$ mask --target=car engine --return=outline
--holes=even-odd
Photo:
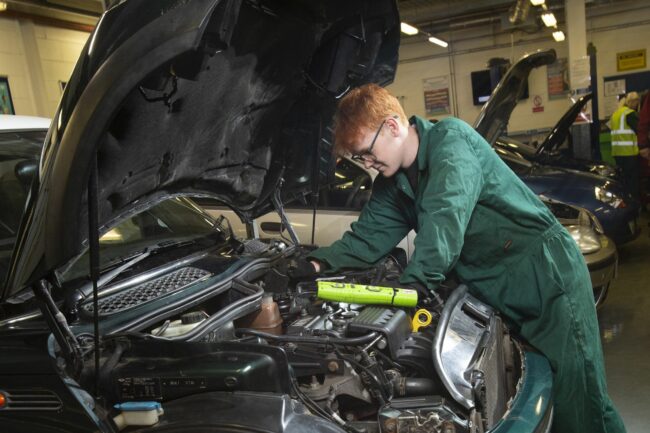
[[[149,401],[160,402],[165,414],[156,426],[143,431],[174,431],[188,425],[187,412],[201,410],[200,422],[216,428],[208,431],[233,431],[225,428],[247,419],[249,431],[330,431],[400,433],[431,432],[485,432],[506,414],[521,374],[519,345],[492,309],[468,294],[466,286],[447,284],[434,297],[419,292],[417,305],[405,307],[383,304],[347,302],[321,299],[318,295],[323,282],[372,291],[378,287],[399,290],[400,260],[391,256],[367,271],[352,270],[334,275],[297,275],[295,263],[309,252],[308,247],[289,247],[281,242],[250,241],[237,259],[246,263],[235,277],[222,278],[221,283],[210,282],[217,268],[212,257],[201,255],[170,269],[118,283],[99,298],[100,317],[112,330],[103,337],[100,370],[96,373],[89,356],[78,383],[88,391],[96,382],[107,412],[116,404]],[[82,330],[92,314],[92,305],[88,300],[79,306],[76,327]],[[166,302],[167,313],[145,314],[135,311],[152,302]],[[172,282],[161,299],[151,289]],[[175,304],[168,298],[183,293],[183,301]],[[144,303],[132,308],[133,297]]]

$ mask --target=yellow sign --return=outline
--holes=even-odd
[[[623,71],[637,69],[642,69],[646,67],[646,49],[641,49],[637,50],[629,51],[617,53],[617,71]]]

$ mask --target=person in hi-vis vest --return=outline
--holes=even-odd
[[[618,108],[612,115],[609,124],[611,131],[611,153],[616,161],[617,166],[621,167],[623,175],[623,182],[625,186],[635,199],[640,199],[640,192],[639,177],[640,173],[639,158],[640,151],[637,139],[637,129],[639,117],[637,111],[639,103],[639,96],[637,92],[629,92],[625,99],[625,103]],[[643,157],[649,150],[643,149]]]

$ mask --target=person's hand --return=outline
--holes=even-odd
[[[444,305],[444,301],[435,290],[430,289],[425,285],[418,282],[413,282],[405,285],[403,284],[399,286],[403,288],[414,290],[418,292],[418,304],[425,307],[429,309],[441,309]]]
[[[397,283],[398,287],[402,287],[401,288],[413,290],[417,292],[421,295],[425,295],[429,293],[429,291],[425,285],[417,282],[413,282],[411,283],[405,284],[401,284]]]
[[[639,155],[644,158],[650,160],[650,147],[646,147],[639,150]]]
[[[291,278],[298,279],[305,279],[313,277],[320,271],[320,267],[317,268],[314,264],[314,261],[309,261],[303,258],[295,258],[290,261],[288,265],[288,273]]]

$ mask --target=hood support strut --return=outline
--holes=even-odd
[[[96,398],[99,398],[99,389],[100,349],[98,301],[99,261],[99,238],[98,215],[98,176],[97,155],[96,152],[91,161],[91,170],[88,182],[88,208],[89,250],[89,256],[90,276],[92,281],[93,295],[93,316],[94,338],[94,363],[95,369],[94,394]]]
[[[300,245],[299,239],[288,218],[284,210],[281,198],[281,189],[285,179],[281,178],[278,186],[272,196],[272,201],[275,208],[281,219],[282,226],[286,227],[288,231],[292,241],[295,245]]]
[[[75,336],[69,328],[66,318],[57,307],[50,294],[47,282],[43,279],[34,284],[32,288],[36,297],[39,301],[41,310],[53,333],[55,338],[61,349],[64,358],[69,365],[72,365],[76,377],[80,373],[82,366],[82,359],[81,350]]]
[[[318,171],[318,166],[320,159],[320,151],[321,143],[323,140],[323,120],[322,116],[319,120],[319,138],[318,142],[312,163],[312,173],[314,173],[312,180],[312,192],[311,196],[312,204],[312,219],[311,242],[312,246],[315,242],[316,218],[317,208],[319,199],[320,187],[319,183],[320,177]]]

